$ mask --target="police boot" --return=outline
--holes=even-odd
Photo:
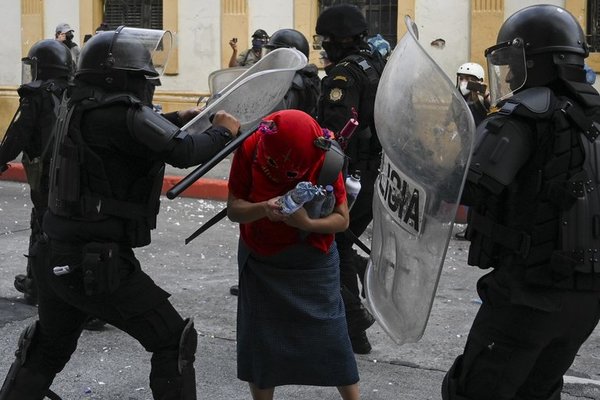
[[[364,306],[358,297],[354,296],[345,286],[342,286],[341,291],[346,313],[346,320],[350,339],[354,354],[367,354],[371,352],[372,348],[365,331],[375,323],[375,319],[372,315]]]
[[[23,274],[19,274],[15,276],[14,282],[14,286],[16,290],[24,294],[24,298],[26,303],[30,305],[37,305],[37,289],[35,285],[32,277]]]
[[[196,400],[196,387],[195,370],[193,365],[197,346],[197,333],[194,327],[192,318],[187,320],[179,341],[179,345],[177,350],[168,350],[158,351],[153,354],[151,361],[150,386],[154,400]]]
[[[344,286],[342,286],[341,291],[346,313],[346,319],[349,333],[351,337],[361,332],[363,332],[374,324],[375,319],[368,310],[362,303],[359,298],[355,296]]]
[[[49,388],[54,378],[55,374],[49,375],[33,370],[24,366],[27,359],[30,347],[35,337],[38,322],[36,321],[24,330],[19,339],[18,347],[15,353],[16,358],[11,366],[0,391],[0,400],[42,400],[47,396],[52,399],[60,399],[57,395],[50,391]]]

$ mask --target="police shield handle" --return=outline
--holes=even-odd
[[[466,103],[446,74],[419,43],[415,25],[407,18],[407,32],[390,56],[380,80],[376,96],[374,117],[378,136],[383,149],[382,163],[375,185],[373,199],[373,232],[371,260],[366,272],[365,290],[369,308],[384,330],[399,344],[418,341],[424,333],[437,288],[473,144],[474,122]],[[449,129],[435,129],[441,125]]]

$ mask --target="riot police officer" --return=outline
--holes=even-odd
[[[372,204],[374,185],[380,163],[381,149],[374,125],[374,103],[377,86],[385,63],[379,52],[371,49],[367,42],[367,23],[363,14],[356,6],[344,4],[329,7],[322,12],[318,18],[316,26],[317,40],[326,52],[329,60],[334,64],[322,80],[321,95],[319,102],[318,118],[320,125],[338,133],[349,119],[353,117],[353,109],[357,112],[360,125],[348,144],[346,154],[349,158],[348,172],[360,171],[362,188],[350,213],[350,231],[358,237],[363,233],[372,219]],[[341,282],[349,331],[354,351],[361,354],[369,353],[372,348],[364,331],[374,323],[374,319],[361,303],[357,277],[363,279],[367,260],[359,256],[353,248],[353,242],[346,232],[335,236],[340,256]]]
[[[119,27],[116,31],[99,32],[88,41],[82,51],[69,103],[61,102],[50,168],[49,201],[43,227],[49,243],[40,250],[50,259],[47,265],[35,265],[34,272],[39,290],[39,319],[24,331],[19,341],[17,356],[0,391],[0,400],[40,399],[48,390],[55,376],[66,364],[74,351],[86,317],[92,314],[136,338],[151,354],[150,388],[155,399],[197,399],[194,366],[197,336],[191,319],[183,319],[168,300],[169,294],[159,287],[142,269],[132,249],[150,244],[150,231],[155,227],[165,162],[182,168],[205,162],[221,149],[239,130],[239,123],[233,116],[221,111],[215,114],[212,127],[203,132],[186,133],[150,108],[149,101],[155,86],[150,80],[159,76],[159,64],[153,62],[151,51],[158,48],[168,54],[168,32]],[[180,115],[172,115],[171,119],[181,125]]]
[[[597,325],[600,314],[600,272],[597,255],[600,243],[596,222],[600,211],[598,159],[596,155],[600,117],[600,97],[594,88],[585,81],[584,63],[588,50],[584,34],[576,19],[564,9],[550,5],[534,5],[518,11],[506,20],[499,32],[496,45],[485,50],[489,68],[492,103],[499,106],[499,111],[489,116],[477,129],[478,145],[473,154],[462,201],[470,207],[467,236],[471,241],[468,262],[481,268],[494,268],[479,280],[477,288],[483,303],[473,323],[463,354],[457,358],[444,380],[442,391],[443,399],[560,399],[564,374],[572,363],[580,347]]]
[[[282,103],[277,109],[297,109],[305,112],[315,118],[317,117],[317,105],[320,94],[320,79],[318,75],[318,68],[313,64],[310,63],[296,73],[292,81],[292,85],[290,89],[286,94]],[[309,45],[305,36],[299,31],[292,29],[280,29],[271,36],[268,43],[263,46],[263,53],[279,48],[295,48],[309,58]]]
[[[32,273],[32,263],[38,259],[35,255],[36,245],[41,234],[42,218],[47,207],[49,155],[47,150],[58,107],[74,68],[72,57],[68,47],[58,41],[47,39],[36,42],[28,52],[28,56],[22,59],[23,72],[22,83],[18,90],[20,101],[18,108],[0,146],[0,173],[7,168],[7,164],[23,152],[22,162],[27,175],[33,205],[30,223],[31,228],[26,273],[17,275],[14,282],[15,288],[20,292],[24,293],[25,301],[32,305],[37,303],[37,292]]]

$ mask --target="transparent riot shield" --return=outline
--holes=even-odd
[[[242,74],[249,69],[245,67],[235,67],[225,68],[214,71],[210,73],[208,78],[209,90],[211,96],[216,94],[220,92]]]
[[[288,48],[281,48],[270,53],[246,71],[229,85],[221,91],[221,96],[212,101],[202,112],[184,126],[182,130],[192,133],[205,131],[211,124],[209,120],[210,116],[219,110],[224,110],[238,118],[241,124],[241,130],[245,131],[258,123],[265,116],[272,112],[281,101],[291,85],[295,72],[306,66],[307,60],[304,54],[294,49]]]
[[[370,264],[366,274],[366,291],[368,306],[387,333],[399,344],[418,341],[424,332],[433,301],[451,232],[471,151],[475,127],[470,111],[452,82],[419,43],[417,28],[406,16],[408,31],[394,50],[384,70],[378,88],[375,105],[375,124],[384,152],[379,176],[376,182],[373,203],[373,234]]]

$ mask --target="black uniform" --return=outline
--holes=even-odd
[[[68,130],[70,136],[82,140],[59,144],[61,153],[65,156],[60,166],[66,166],[71,156],[77,153],[78,169],[67,173],[71,175],[69,188],[79,185],[79,198],[69,202],[64,186],[56,194],[51,186],[49,209],[44,218],[44,230],[48,238],[48,244],[42,248],[50,263],[36,267],[34,271],[39,287],[39,320],[34,343],[30,347],[23,367],[50,380],[62,369],[75,349],[85,319],[91,315],[106,321],[136,338],[152,354],[150,384],[156,399],[180,399],[181,393],[196,393],[193,364],[196,345],[196,336],[191,321],[184,320],[168,301],[169,294],[159,287],[142,269],[132,249],[150,243],[150,230],[155,227],[165,162],[183,168],[207,161],[231,139],[226,128],[214,127],[202,133],[175,137],[161,149],[139,130],[134,112],[153,112],[140,120],[147,121],[148,117],[163,119],[128,93],[105,93],[98,88],[81,84],[73,90],[71,101],[73,111]],[[69,265],[70,271],[61,275],[52,269]],[[63,172],[53,169],[52,174]]]
[[[348,159],[347,173],[352,173],[356,170],[360,170],[361,180],[361,189],[351,210],[349,230],[358,237],[363,233],[372,220],[372,203],[375,183],[381,158],[381,145],[377,136],[374,123],[374,105],[377,86],[385,63],[378,53],[365,48],[337,63],[322,81],[318,118],[320,125],[338,133],[352,116],[352,108],[358,113],[359,126],[349,142],[346,152]],[[375,321],[352,317],[353,311],[362,308],[358,286],[357,275],[362,281],[366,264],[359,259],[352,248],[353,242],[345,233],[336,234],[336,241],[340,255],[340,261],[342,292],[347,311],[348,324],[351,337],[365,332],[363,331]]]
[[[469,264],[495,270],[480,279],[477,288],[483,303],[470,332],[464,352],[447,376],[457,396],[449,398],[487,399],[559,399],[562,386],[562,377],[573,361],[580,346],[592,332],[600,317],[600,270],[594,255],[599,243],[593,221],[600,208],[597,193],[600,178],[597,159],[591,158],[600,131],[594,128],[584,134],[594,121],[600,121],[600,96],[589,85],[573,84],[570,91],[559,96],[547,88],[528,89],[507,102],[498,113],[485,120],[478,131],[480,147],[474,154],[463,196],[463,203],[470,206],[467,236],[472,242],[469,254]],[[509,143],[502,165],[491,167],[490,152],[500,142]],[[590,254],[575,249],[590,248]],[[589,192],[586,200],[583,191]],[[545,108],[535,107],[545,103]]]
[[[463,203],[470,206],[466,236],[471,241],[468,263],[492,271],[479,280],[477,290],[483,302],[471,328],[463,354],[458,357],[444,379],[442,394],[443,399],[487,399],[502,400],[523,399],[560,400],[564,374],[572,363],[580,347],[596,326],[600,317],[600,266],[597,255],[600,250],[598,219],[600,215],[600,162],[597,154],[600,132],[600,95],[585,81],[584,60],[589,54],[583,31],[576,18],[567,11],[553,5],[535,5],[518,10],[503,23],[495,45],[485,50],[489,66],[492,98],[505,99],[499,111],[485,119],[477,131],[477,139],[463,193]]]
[[[303,111],[315,118],[317,117],[317,106],[320,95],[320,88],[321,84],[317,67],[313,64],[308,64],[306,67],[296,72],[292,81],[292,86],[286,94],[282,103],[277,109],[295,109]]]
[[[19,87],[18,92],[21,101],[12,122],[7,131],[0,147],[0,169],[23,152],[22,162],[26,172],[33,204],[30,223],[31,229],[29,244],[29,255],[27,263],[27,275],[17,275],[15,282],[16,287],[24,292],[26,301],[33,304],[37,301],[37,295],[31,272],[32,263],[35,259],[34,251],[41,232],[42,218],[47,207],[48,197],[48,176],[49,160],[47,148],[56,116],[56,112],[64,91],[67,87],[67,79],[55,78],[57,79],[37,80]]]

